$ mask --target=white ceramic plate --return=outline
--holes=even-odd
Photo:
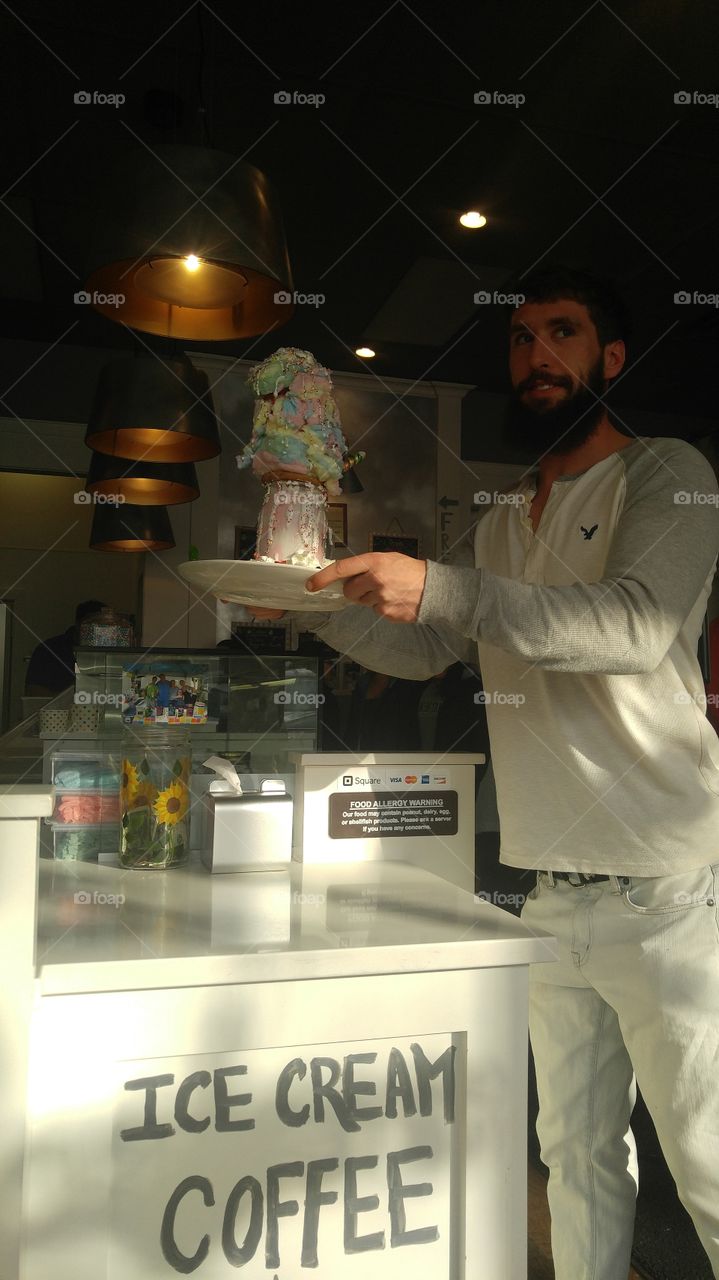
[[[179,574],[197,590],[210,593],[219,598],[251,606],[302,611],[337,611],[347,604],[341,584],[336,584],[317,593],[305,592],[304,583],[318,571],[304,566],[271,564],[262,561],[210,560],[185,562],[179,566]]]

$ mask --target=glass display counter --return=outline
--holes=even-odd
[[[209,756],[223,756],[234,764],[246,790],[256,790],[265,777],[281,777],[291,794],[294,768],[290,758],[319,748],[319,659],[294,655],[269,655],[223,650],[77,648],[75,684],[0,739],[0,782],[9,785],[39,783],[54,786],[61,799],[50,820],[41,826],[41,855],[112,863],[117,859],[118,814],[109,812],[109,799],[98,813],[97,783],[86,770],[106,770],[113,775],[112,791],[116,799],[122,769],[123,734],[144,728],[160,709],[171,733],[174,724],[189,731],[191,750],[191,848],[198,851],[203,846],[203,807],[200,801],[214,775],[202,765]],[[162,685],[165,699],[156,691]]]
[[[156,650],[79,648],[76,652],[76,685],[43,704],[44,711],[53,710],[65,719],[53,729],[43,729],[40,710],[0,737],[0,781],[4,784],[52,782],[52,750],[117,750],[123,730],[122,698],[124,669],[134,664],[155,666],[159,675],[196,667],[206,693],[206,715],[201,723],[191,723],[193,770],[201,770],[202,760],[215,753],[234,761],[240,773],[291,773],[290,753],[319,749],[318,706],[318,658],[209,650],[160,649]]]
[[[122,695],[133,687],[133,677],[146,688],[147,678],[172,682],[177,692],[193,681],[201,716],[179,715],[174,721],[190,725],[194,773],[208,755],[219,754],[235,762],[239,773],[290,772],[289,753],[316,749],[318,740],[318,661],[314,658],[222,652],[210,650],[77,649],[75,703],[97,711],[97,734],[106,740],[119,737],[128,718]],[[142,705],[131,724],[145,724]]]

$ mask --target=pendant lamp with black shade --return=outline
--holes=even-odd
[[[128,151],[114,167],[94,218],[94,237],[86,286],[93,306],[108,318],[141,331],[180,339],[222,341],[256,335],[288,321],[293,311],[291,271],[278,199],[267,177],[254,166],[208,146],[165,145]]]
[[[359,493],[364,491],[364,487],[358,477],[354,468],[351,468],[343,473],[339,481],[339,486],[342,493],[347,494]]]
[[[95,505],[89,545],[94,550],[120,552],[164,551],[175,547],[175,540],[167,511],[164,506],[144,506],[126,503],[108,503]]]
[[[158,463],[188,463],[216,457],[222,450],[207,375],[194,367],[185,355],[169,360],[142,355],[111,362],[101,370],[85,438],[86,445],[91,449],[120,458]]]
[[[86,490],[91,493],[112,497],[120,497],[124,502],[139,505],[173,505],[193,501],[199,497],[200,491],[196,470],[192,463],[154,463],[146,461],[131,461],[111,455],[93,452],[86,480]]]

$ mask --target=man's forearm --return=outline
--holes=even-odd
[[[292,615],[301,629],[311,630],[338,652],[349,655],[369,669],[389,675],[416,680],[428,679],[458,661],[471,665],[477,665],[477,645],[441,622],[434,626],[394,623],[379,617],[371,610],[360,606],[349,606],[332,613],[308,613]]]

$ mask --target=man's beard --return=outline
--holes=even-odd
[[[575,391],[552,407],[529,406],[519,398],[525,383],[513,390],[505,412],[503,432],[504,442],[521,453],[530,452],[536,459],[545,454],[566,455],[585,443],[595,432],[605,412],[605,407],[599,398],[606,392],[607,383],[602,371],[602,361],[600,357],[585,379]],[[547,380],[571,388],[571,378],[558,375]]]

